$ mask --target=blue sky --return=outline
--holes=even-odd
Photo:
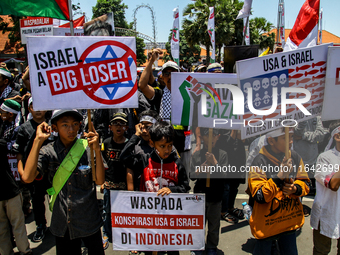
[[[132,0],[122,0],[128,6],[125,15],[128,22],[133,22],[133,13],[136,7],[142,3],[150,5],[154,10],[156,21],[157,42],[167,41],[168,37],[173,21],[172,10],[178,6],[180,11],[180,25],[183,19],[182,14],[184,7],[192,1],[188,0],[174,0],[170,1],[160,0],[146,0],[142,1]],[[340,5],[340,0],[326,1],[320,0],[320,7],[323,7],[323,29],[328,31],[340,37],[339,15]],[[252,14],[249,18],[259,17],[263,17],[276,26],[277,20],[278,0],[253,0],[252,9]],[[285,0],[286,18],[285,24],[286,28],[292,28],[294,24],[299,11],[305,0]],[[142,33],[152,36],[152,25],[150,11],[145,8],[140,8],[137,13],[137,30]],[[97,0],[73,0],[73,3],[80,2],[81,10],[86,13],[86,15],[90,20],[92,17],[92,7],[96,4]]]

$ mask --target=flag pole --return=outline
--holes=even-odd
[[[279,7],[281,7],[280,3],[281,5],[281,0],[279,0],[278,9],[277,24],[276,42],[276,47],[279,46],[280,32],[280,27],[281,21],[280,23],[281,17],[281,8]]]
[[[72,5],[72,0],[68,0],[69,9],[70,23],[70,28],[71,36],[74,36],[74,26],[73,22]],[[92,147],[90,147],[91,160],[92,176],[93,181],[96,181],[96,176],[94,160],[94,152]],[[93,131],[93,129],[91,117],[91,110],[89,109],[87,109],[88,121],[88,132]]]
[[[244,27],[243,36],[242,45],[245,45],[246,43],[245,44],[247,29],[249,21],[249,16],[247,16],[247,18],[246,23]]]
[[[72,6],[72,0],[68,0],[69,9],[70,23],[70,30],[71,36],[74,36],[74,26],[73,21]]]

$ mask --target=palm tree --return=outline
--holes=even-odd
[[[239,11],[242,7],[242,1],[241,3],[237,0],[195,0],[194,3],[191,3],[186,6],[183,12],[183,16],[187,16],[189,18],[184,19],[182,27],[183,27],[185,37],[190,46],[192,46],[198,43],[205,46],[207,51],[207,63],[209,63],[210,57],[210,45],[211,47],[210,39],[207,32],[207,27],[209,12],[209,7],[215,6],[215,43],[219,53],[218,61],[220,61],[220,52],[223,44],[228,45],[234,42],[239,36],[235,37],[236,25],[240,26],[242,32],[242,23],[235,20]]]

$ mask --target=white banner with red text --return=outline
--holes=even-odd
[[[242,139],[264,134],[275,129],[285,126],[294,126],[298,122],[307,120],[316,116],[321,115],[324,98],[324,94],[328,47],[333,44],[323,44],[323,45],[299,49],[292,51],[278,53],[265,56],[237,62],[237,72],[239,83],[239,87],[242,91],[244,104],[244,114],[241,115],[241,121],[244,125],[241,134]],[[233,109],[237,108],[234,102]]]
[[[176,194],[172,193],[163,197],[153,192],[143,192],[115,191],[111,190],[111,211],[113,250],[161,251],[188,250],[202,250],[205,246],[205,195],[201,194]]]
[[[27,40],[26,37],[29,36],[42,36],[53,35],[53,20],[52,18],[42,17],[31,17],[24,19],[20,19],[20,25],[21,43],[23,44],[27,44]]]
[[[328,48],[327,68],[326,74],[325,93],[325,99],[323,105],[322,113],[321,117],[323,121],[330,120],[336,120],[340,119],[340,111],[336,110],[340,108],[340,99],[339,101],[340,90],[340,48],[336,46]]]
[[[31,88],[34,104],[34,110],[43,110],[66,109],[72,108],[81,109],[116,108],[133,108],[138,107],[137,86],[136,45],[135,37],[115,37],[95,36],[91,37],[67,36],[47,36],[45,37],[27,37],[28,42],[27,46],[30,71],[30,80]]]

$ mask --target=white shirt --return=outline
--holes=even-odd
[[[315,172],[316,186],[316,194],[312,208],[310,223],[312,228],[318,229],[320,221],[320,233],[323,235],[333,239],[339,239],[340,235],[339,222],[340,224],[340,189],[336,192],[331,190],[329,187],[329,182],[334,174],[337,172],[336,167],[339,172],[340,158],[340,152],[334,148],[319,155],[317,159]]]

